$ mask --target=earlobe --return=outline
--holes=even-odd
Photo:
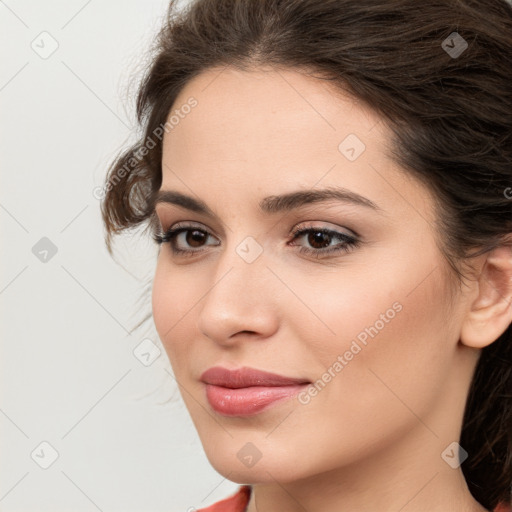
[[[487,254],[480,269],[480,273],[477,277],[477,288],[478,292],[476,298],[470,303],[461,328],[460,340],[464,345],[475,348],[483,348],[491,344],[505,331],[512,321],[512,247],[501,245]]]

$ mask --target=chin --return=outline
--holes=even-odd
[[[305,475],[296,471],[300,465],[298,461],[277,456],[275,453],[266,458],[263,454],[255,463],[249,459],[243,463],[243,451],[241,456],[234,450],[232,455],[227,455],[225,451],[222,454],[206,452],[207,458],[212,466],[217,472],[231,481],[242,484],[271,483],[278,481],[284,483],[290,482],[304,478]],[[300,467],[302,471],[305,469]]]

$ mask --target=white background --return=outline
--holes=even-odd
[[[151,310],[150,295],[141,295],[151,282],[157,250],[148,236],[125,236],[116,244],[118,264],[110,256],[105,248],[98,200],[93,195],[93,188],[102,185],[108,164],[135,131],[134,90],[127,87],[141,75],[151,38],[157,31],[168,4],[165,0],[98,1],[88,0],[0,1],[1,65],[0,69],[1,147],[0,225],[2,230],[0,292],[1,309],[0,482],[0,510],[4,512],[115,511],[174,512],[203,507],[231,494],[239,486],[225,479],[211,468],[174,382],[166,354],[162,353],[150,366],[144,366],[132,352],[147,337],[160,346],[152,320],[130,336],[129,330]],[[45,236],[58,250],[54,255],[35,245]],[[51,462],[52,448],[40,444],[47,441],[59,456],[46,470],[40,466]],[[45,54],[58,44],[58,48],[49,56]],[[34,245],[42,252],[33,254]]]

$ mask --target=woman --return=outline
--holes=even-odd
[[[411,0],[198,0],[179,10],[173,1],[138,96],[138,116],[145,133],[138,143],[119,155],[109,170],[102,207],[109,251],[113,234],[146,222],[160,246],[152,290],[153,318],[187,407],[212,466],[229,480],[243,484],[236,495],[203,510],[260,512],[293,511],[510,511],[512,434],[512,89],[509,82],[512,57],[512,8],[503,0],[440,0],[419,4]]]

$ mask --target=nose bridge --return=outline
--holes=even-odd
[[[240,331],[249,331],[264,335],[268,335],[276,326],[276,311],[272,301],[272,283],[271,274],[266,267],[266,260],[262,245],[252,237],[244,237],[242,241],[231,245],[223,251],[216,261],[216,267],[210,287],[200,307],[199,318],[199,327],[206,336],[219,340],[226,340],[232,335]]]
[[[251,292],[252,299],[255,299],[253,286],[263,286],[265,281],[268,281],[268,270],[266,266],[267,258],[263,246],[263,242],[260,243],[256,238],[250,235],[243,237],[232,232],[228,239],[226,246],[218,258],[216,265],[215,276],[212,284],[220,296],[233,294],[234,298],[240,298],[240,294],[244,291]]]

